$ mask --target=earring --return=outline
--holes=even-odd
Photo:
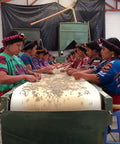
[[[113,53],[111,57],[114,57],[114,55]]]

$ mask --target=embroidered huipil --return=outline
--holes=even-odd
[[[1,53],[0,56],[0,71],[4,71],[8,74],[6,75],[11,75],[15,76],[16,75],[20,75],[27,74],[27,70],[26,67],[20,58],[14,55],[13,57],[8,55],[9,54],[3,53]],[[16,83],[10,84],[0,84],[0,93],[4,94],[5,92],[11,89],[15,86],[21,84],[25,82],[25,80],[23,80],[21,81]]]
[[[114,61],[107,62],[101,69],[97,74],[97,76],[103,88],[103,90],[104,90],[108,93],[112,95],[119,95],[120,93],[120,60],[112,60]]]

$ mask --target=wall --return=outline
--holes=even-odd
[[[106,26],[105,24],[106,30],[106,38],[115,37],[117,37],[120,41],[120,12],[106,12],[105,17],[106,17],[105,20]]]
[[[118,12],[107,11],[105,14],[105,24],[106,34],[106,38],[115,37],[117,37],[120,41],[120,27],[119,29],[120,25],[120,11]],[[106,0],[106,2],[107,2],[113,6],[114,7],[116,7],[116,4],[114,0]],[[120,1],[118,4],[118,8],[120,9]],[[106,8],[110,8],[108,7],[106,6]]]
[[[106,28],[105,34],[106,38],[113,37],[117,37],[120,41],[120,19],[119,21],[120,17],[120,12],[105,12],[105,30]],[[75,4],[76,0],[59,0],[59,4],[63,5],[65,7],[69,7]],[[46,4],[44,3],[58,2],[58,0],[38,0],[35,4],[35,5]],[[27,5],[26,0],[13,0],[9,2],[8,3],[23,5],[26,5],[26,3]],[[2,28],[1,13],[1,7],[0,10],[0,47],[2,47],[2,42],[1,44],[2,36]],[[113,6],[115,7],[115,1],[113,0],[104,0]],[[35,0],[29,0],[29,4],[30,4]],[[120,1],[118,7],[120,10]],[[107,6],[106,8],[108,8]]]

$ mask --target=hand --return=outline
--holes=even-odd
[[[73,74],[72,74],[76,80],[80,79],[81,77],[81,73],[79,72],[73,72]]]
[[[49,74],[53,74],[55,73],[51,70],[50,70],[46,73]]]
[[[41,74],[34,72],[33,74],[39,81],[41,78]]]
[[[69,75],[72,75],[72,73],[77,72],[77,69],[72,68],[68,68],[70,69],[67,69],[66,73]]]
[[[66,70],[65,69],[61,69],[60,72],[65,72]]]
[[[36,77],[33,75],[25,75],[25,79],[30,82],[36,82],[38,80],[37,77]]]
[[[43,67],[42,69],[42,73],[53,74],[53,72],[51,68],[47,67]]]

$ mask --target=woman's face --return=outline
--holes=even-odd
[[[43,56],[44,61],[46,61],[48,58],[48,54],[47,54]]]
[[[70,56],[72,61],[74,60],[75,56],[74,54],[70,54],[72,55]]]
[[[8,45],[6,48],[7,51],[10,56],[17,55],[19,54],[22,48],[23,42],[21,41],[22,42],[18,42]]]
[[[77,48],[77,52],[80,58],[81,57],[85,54],[84,53],[83,50],[82,52],[79,48]]]
[[[43,53],[39,53],[41,54],[37,54],[37,57],[40,59],[44,58],[43,57]]]
[[[75,55],[76,60],[79,56],[77,52],[76,51]]]
[[[93,50],[91,50],[91,49],[87,47],[86,50],[87,50],[86,53],[89,58],[91,58],[93,54]]]
[[[36,55],[36,51],[37,45],[35,45],[31,51],[31,56],[35,56]]]
[[[113,53],[114,55],[114,52],[109,50],[110,49],[105,48],[107,47],[102,46],[101,55],[103,60],[107,60],[107,61],[111,60],[112,56]]]

